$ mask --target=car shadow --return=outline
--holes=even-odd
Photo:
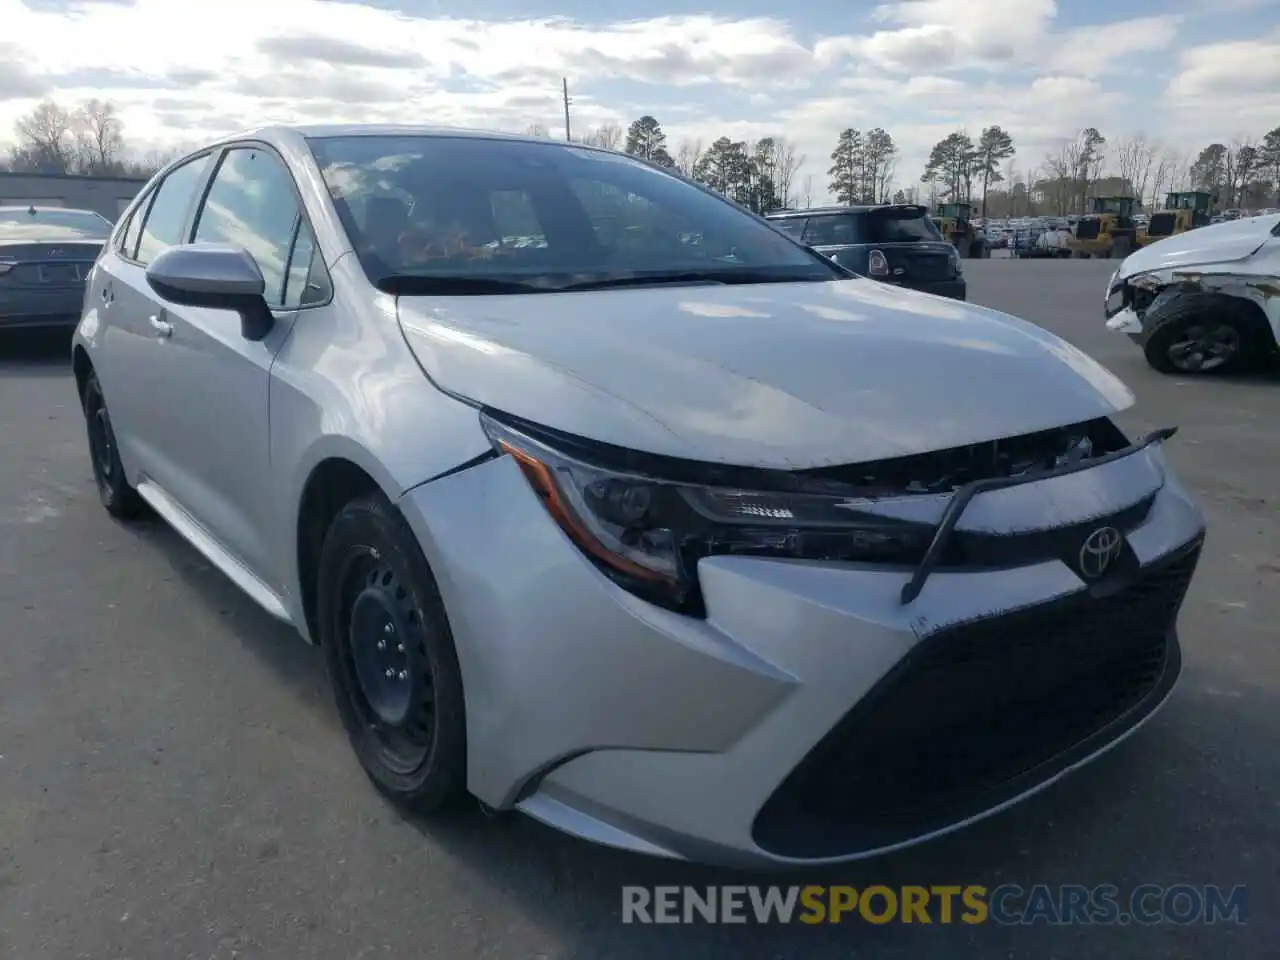
[[[63,377],[69,372],[71,365],[71,330],[42,331],[0,330],[0,377],[19,375],[27,378],[34,376]]]

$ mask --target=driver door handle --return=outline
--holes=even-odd
[[[162,318],[162,315],[152,315],[149,319],[150,324],[160,338],[167,338],[171,336],[173,332],[172,324]]]

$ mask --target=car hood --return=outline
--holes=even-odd
[[[568,433],[655,454],[745,466],[792,469],[874,460],[1018,435],[1104,416],[1131,405],[1134,397],[1116,377],[1074,347],[1029,323],[976,306],[858,279],[837,282],[673,287],[485,297],[401,297],[397,308],[407,341],[428,376],[441,388],[479,404]]]
[[[1155,270],[1235,262],[1249,257],[1275,236],[1272,232],[1280,222],[1280,215],[1269,215],[1227,222],[1198,228],[1162,239],[1131,255],[1121,264],[1118,280]]]

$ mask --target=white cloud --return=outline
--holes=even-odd
[[[193,142],[265,122],[424,119],[439,123],[521,130],[533,122],[558,127],[560,77],[570,78],[575,129],[656,114],[675,146],[680,138],[790,136],[809,157],[808,172],[825,184],[828,154],[841,128],[884,126],[902,145],[901,180],[915,179],[933,142],[955,129],[1001,124],[1016,137],[1020,165],[1035,165],[1055,141],[1092,124],[1115,138],[1138,126],[1196,148],[1207,133],[1202,121],[1245,123],[1258,134],[1280,122],[1274,92],[1280,88],[1280,36],[1193,47],[1184,53],[1163,97],[1163,82],[1121,73],[1149,71],[1180,38],[1178,16],[1147,17],[1067,29],[1059,19],[1067,0],[908,0],[876,6],[869,25],[850,13],[848,34],[810,39],[801,19],[663,14],[590,26],[559,18],[501,20],[414,16],[352,2],[301,0],[134,0],[133,4],[68,2],[68,9],[30,8],[20,0],[0,0],[0,138],[45,94],[68,104],[95,96],[120,106],[128,140],[142,148]]]
[[[1202,117],[1203,135],[1223,139],[1241,134],[1257,136],[1280,125],[1280,30],[1268,38],[1223,42],[1194,47],[1184,52],[1180,60],[1180,69],[1168,85],[1167,96],[1171,106],[1183,115]]]

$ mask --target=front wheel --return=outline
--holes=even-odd
[[[1262,362],[1274,347],[1264,321],[1252,314],[1252,306],[1229,297],[1203,293],[1179,295],[1166,303],[1153,305],[1144,320],[1148,333],[1143,353],[1152,369],[1168,374],[1223,374],[1240,372]]]
[[[465,792],[466,750],[464,697],[460,671],[447,615],[435,581],[416,539],[404,519],[380,493],[348,504],[333,521],[322,548],[318,577],[318,628],[338,709],[358,759],[377,789],[399,806],[423,814],[435,812]]]
[[[86,426],[93,475],[102,505],[111,516],[122,520],[134,519],[146,515],[148,508],[135,489],[127,482],[105,398],[96,374],[90,372],[83,390],[82,405]]]

